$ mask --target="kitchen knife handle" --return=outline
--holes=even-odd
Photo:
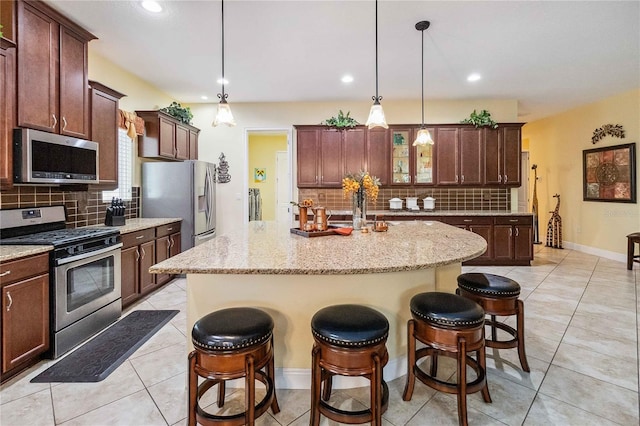
[[[10,309],[12,305],[13,302],[9,290],[7,293],[8,303],[7,308],[7,312],[11,310]]]

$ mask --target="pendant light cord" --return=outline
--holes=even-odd
[[[224,0],[222,0],[221,3],[221,18],[222,40],[222,94],[218,94],[218,96],[222,101],[226,100],[227,96],[225,93],[225,85],[224,80],[225,82],[224,64],[224,60],[225,56],[224,51]]]
[[[422,52],[421,59],[422,63],[421,80],[422,100],[421,104],[422,108],[422,123],[421,128],[425,128],[424,119],[424,30],[422,30],[422,41],[421,48]]]
[[[379,102],[382,98],[378,96],[378,0],[376,0],[375,3],[375,48],[376,68],[375,66],[376,72],[376,94],[374,100],[374,101]]]

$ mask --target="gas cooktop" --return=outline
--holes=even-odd
[[[114,242],[119,233],[118,228],[103,227],[101,228],[86,228],[64,229],[56,230],[0,239],[0,245],[48,245],[59,246],[94,239],[102,238],[109,239],[113,238]]]

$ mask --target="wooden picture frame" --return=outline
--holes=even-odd
[[[636,178],[635,143],[631,143],[594,149],[583,150],[583,201],[590,201],[636,203]]]

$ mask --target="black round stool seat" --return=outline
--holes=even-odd
[[[389,326],[388,321],[384,315],[371,308],[365,306],[352,304],[345,304],[326,307],[317,312],[311,320],[311,326],[314,336],[320,340],[337,346],[350,347],[358,347],[376,344],[388,338]]]
[[[271,316],[259,309],[244,307],[223,309],[209,314],[196,321],[192,330],[192,341],[195,347],[207,350],[235,350],[245,348],[262,342],[271,338],[274,325]]]
[[[492,297],[515,297],[519,295],[521,289],[519,284],[515,281],[509,278],[502,276],[486,273],[464,273],[457,277],[458,286],[466,291]]]
[[[458,328],[463,327],[476,327],[484,322],[484,311],[478,304],[473,301],[451,293],[435,292],[429,292],[427,293],[421,293],[413,296],[410,302],[410,309],[413,315],[424,321],[441,326]]]

